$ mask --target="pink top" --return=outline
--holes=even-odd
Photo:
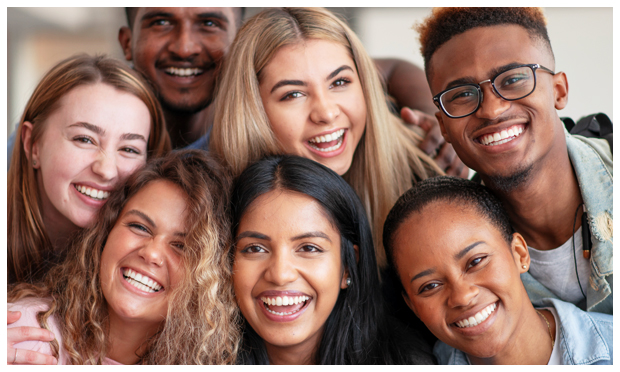
[[[41,328],[36,318],[37,313],[49,310],[49,299],[45,299],[29,297],[20,300],[15,303],[8,303],[8,311],[21,311],[21,316],[17,322],[8,325],[8,328],[20,327],[23,326]],[[48,355],[53,356],[50,343],[41,341],[26,341],[15,344],[15,348],[22,349],[33,350]],[[54,335],[60,346],[58,364],[63,365],[67,364],[67,357],[66,352],[62,346],[61,333],[53,315],[46,321]],[[118,365],[122,364],[106,357],[103,362],[104,365]]]

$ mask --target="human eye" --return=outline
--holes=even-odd
[[[339,78],[338,78],[332,83],[332,87],[342,87],[347,85],[351,83],[351,80],[347,78],[343,77]]]
[[[444,100],[451,104],[468,104],[477,98],[478,93],[476,88],[472,86],[466,86],[464,87],[459,87],[449,91],[445,95]]]
[[[178,242],[174,241],[176,242],[171,242],[171,245],[178,250],[181,251],[183,250],[185,246],[184,242]]]
[[[130,154],[140,155],[141,153],[141,151],[135,148],[131,147],[123,147],[119,150],[121,151]]]
[[[89,136],[79,135],[81,136],[77,136],[73,137],[73,141],[80,143],[87,144],[94,144],[94,140],[90,137]]]
[[[201,23],[202,26],[206,28],[215,28],[213,27],[221,28],[221,26],[219,22],[209,19],[205,20],[204,19]]]
[[[303,97],[303,93],[302,93],[298,91],[292,91],[294,92],[289,92],[284,95],[281,100],[281,101],[292,100],[294,99]]]
[[[264,248],[258,245],[253,244],[246,247],[241,250],[241,253],[250,253],[248,254],[257,253],[265,253],[266,251]]]
[[[153,26],[157,27],[166,26],[170,25],[171,23],[168,19],[162,18],[156,18],[149,23],[149,26]]]
[[[440,284],[436,282],[432,282],[430,283],[426,283],[421,286],[418,292],[418,294],[428,294],[433,290],[440,287]]]
[[[130,222],[125,225],[131,230],[137,233],[142,234],[149,234],[151,233],[149,229],[147,227],[140,223],[136,222]]]
[[[480,257],[476,257],[470,261],[469,262],[467,266],[467,270],[468,269],[478,266],[486,261],[486,260],[488,256],[478,256]]]
[[[311,253],[318,252],[322,252],[324,251],[320,248],[314,245],[310,244],[306,244],[302,246],[301,246],[298,251],[301,252],[306,252]]]
[[[521,87],[527,84],[531,78],[531,74],[529,68],[517,68],[519,69],[510,70],[506,72],[499,76],[496,80],[500,83],[495,85],[500,89],[516,89]]]

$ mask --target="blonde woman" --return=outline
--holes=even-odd
[[[356,36],[346,24],[328,11],[320,8],[284,8],[266,10],[247,20],[237,35],[225,62],[215,101],[216,112],[210,148],[221,157],[236,177],[246,166],[267,155],[287,153],[309,158],[327,166],[342,176],[353,188],[362,201],[371,224],[378,265],[382,269],[388,265],[381,241],[383,221],[395,201],[418,180],[443,173],[435,163],[417,147],[421,138],[390,113],[375,65]]]
[[[139,75],[117,60],[101,56],[78,55],[62,61],[50,70],[39,83],[27,104],[19,125],[8,174],[8,271],[9,283],[40,279],[52,265],[61,261],[65,256],[64,247],[70,237],[93,221],[96,213],[106,201],[111,191],[136,169],[144,165],[148,158],[161,156],[170,150],[170,143],[160,105],[149,87]]]
[[[230,364],[235,361],[239,336],[236,324],[237,311],[234,305],[230,270],[227,265],[226,245],[230,231],[225,215],[229,183],[220,166],[200,150],[176,152],[164,158],[156,159],[130,177],[125,185],[113,194],[101,210],[95,224],[81,233],[73,242],[66,261],[50,270],[43,281],[37,284],[20,283],[8,290],[8,308],[22,311],[22,318],[12,326],[39,326],[55,332],[56,340],[50,343],[31,341],[20,343],[7,357],[11,364],[27,363],[25,348],[53,356],[61,364]]]

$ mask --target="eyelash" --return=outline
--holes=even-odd
[[[475,267],[479,265],[484,261],[485,261],[488,256],[481,256],[473,259],[468,263],[467,268],[468,269]],[[474,261],[477,261],[476,265],[475,263],[474,265]]]
[[[84,143],[94,144],[94,140],[91,137],[87,136],[77,136],[73,138],[74,141]]]
[[[253,245],[248,246],[241,251],[241,253],[246,253],[250,254],[257,253],[264,253],[262,252],[250,252],[250,250],[255,249],[259,249],[263,251],[266,251],[262,246],[256,245],[255,244]]]
[[[346,86],[351,83],[350,79],[344,77],[340,77],[335,80],[334,81],[330,86],[331,87],[336,87],[334,88]],[[302,95],[304,94],[298,91],[290,91],[292,92],[287,92],[281,99],[281,101],[284,101],[297,98],[301,98],[299,97],[292,97],[293,94],[298,94]],[[337,84],[341,82],[343,83],[341,84]]]
[[[343,77],[339,77],[341,78],[337,78],[331,85],[335,87],[338,87],[345,86],[351,83],[351,80],[347,78]],[[336,85],[336,83],[340,83],[338,82],[342,82],[345,84]]]
[[[319,253],[324,251],[320,248],[314,245],[312,245],[306,244],[299,248],[304,252],[311,253],[319,252]],[[306,248],[310,248],[310,250],[306,250]]]
[[[142,224],[134,222],[130,222],[125,225],[132,229],[136,229],[140,231],[145,233],[150,234],[150,230]]]

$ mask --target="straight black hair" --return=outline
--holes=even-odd
[[[231,199],[232,233],[234,239],[240,221],[248,207],[260,196],[274,190],[293,191],[312,197],[321,205],[341,235],[341,256],[343,265],[348,270],[352,285],[341,290],[336,303],[326,322],[320,345],[314,361],[318,364],[406,364],[414,362],[407,357],[416,352],[418,346],[406,342],[389,330],[380,289],[380,284],[370,226],[361,202],[352,188],[338,175],[330,169],[312,160],[295,156],[275,156],[262,159],[245,169],[234,183]],[[269,364],[263,340],[256,334],[249,324],[245,321],[243,342],[239,356],[240,364]],[[231,263],[234,257],[234,244],[229,251]],[[359,257],[356,261],[354,245],[358,245]]]

